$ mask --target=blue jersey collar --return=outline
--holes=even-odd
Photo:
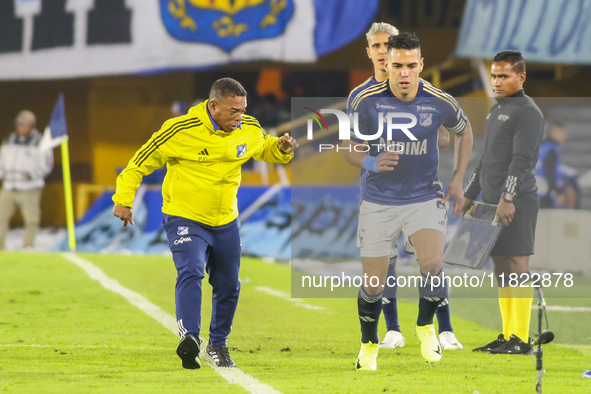
[[[218,126],[212,117],[208,107],[209,102],[204,106],[206,106],[206,110],[209,118],[211,122],[213,129],[216,131],[220,130]]]

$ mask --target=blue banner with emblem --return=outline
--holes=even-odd
[[[490,59],[497,53],[507,48],[521,51],[526,61],[556,63],[591,64],[591,0],[468,0],[464,14],[456,52],[457,56]]]
[[[318,56],[334,51],[365,33],[377,13],[379,0],[129,0],[59,1],[11,0],[2,2],[0,17],[0,80],[68,78],[117,74],[139,74],[184,69],[197,69],[237,62],[268,60],[282,62],[315,62]]]
[[[253,206],[257,206],[256,211],[241,222],[242,252],[246,255],[287,260],[292,258],[333,259],[359,259],[359,250],[357,243],[357,227],[359,211],[360,189],[357,185],[311,186],[292,188],[282,188],[261,203],[260,199],[270,188],[262,186],[242,186],[238,192],[238,210],[243,213]],[[106,192],[93,204],[84,217],[76,225],[77,251],[84,252],[150,254],[169,254],[168,240],[162,225],[162,195],[160,190],[148,190],[134,207],[133,216],[135,224],[123,227],[121,221],[113,216],[112,191]],[[460,217],[453,218],[450,212],[453,208],[451,204],[447,231],[449,240],[459,225]],[[410,258],[401,236],[398,242],[399,258]],[[62,241],[55,246],[53,250],[68,250],[68,240],[65,236]],[[179,226],[176,234],[183,236],[185,229]]]
[[[200,0],[160,0],[162,19],[169,33],[179,41],[208,43],[218,46],[226,51],[230,51],[242,43],[258,39],[276,37],[282,34],[294,13],[294,0],[288,0],[228,0],[222,1]]]

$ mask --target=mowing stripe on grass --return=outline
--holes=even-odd
[[[109,277],[99,268],[87,260],[71,252],[60,253],[65,259],[76,265],[86,272],[90,278],[97,281],[105,288],[122,296],[132,304],[145,313],[159,322],[177,336],[178,330],[176,319],[156,305],[152,303],[142,295],[124,287],[116,280]],[[252,393],[276,394],[280,392],[268,385],[260,382],[255,378],[243,372],[237,368],[211,368],[230,383],[238,385]]]
[[[309,304],[305,303],[303,299],[296,298],[292,298],[287,294],[283,292],[269,287],[261,286],[256,286],[255,289],[266,293],[275,296],[282,298],[299,306],[312,310],[324,310],[325,308],[320,306],[314,305]]]
[[[546,310],[552,311],[571,312],[591,312],[591,307],[580,307],[558,306],[545,306]],[[538,305],[532,305],[532,309],[538,309]]]

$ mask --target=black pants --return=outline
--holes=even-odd
[[[506,227],[504,227],[491,253],[491,256],[513,256],[532,255],[534,251],[535,232],[540,202],[537,192],[533,192],[516,198],[514,203],[515,207],[515,214],[511,223]]]

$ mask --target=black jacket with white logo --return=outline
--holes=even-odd
[[[482,190],[482,200],[487,203],[495,204],[499,202],[502,192],[506,191],[516,194],[516,198],[529,193],[537,191],[535,176],[535,169],[539,153],[539,148],[543,133],[544,125],[543,114],[532,99],[521,90],[511,96],[504,98],[497,98],[498,103],[491,108],[486,119],[485,130],[485,149],[480,161],[474,173],[471,177],[464,191],[465,197],[475,200]]]

